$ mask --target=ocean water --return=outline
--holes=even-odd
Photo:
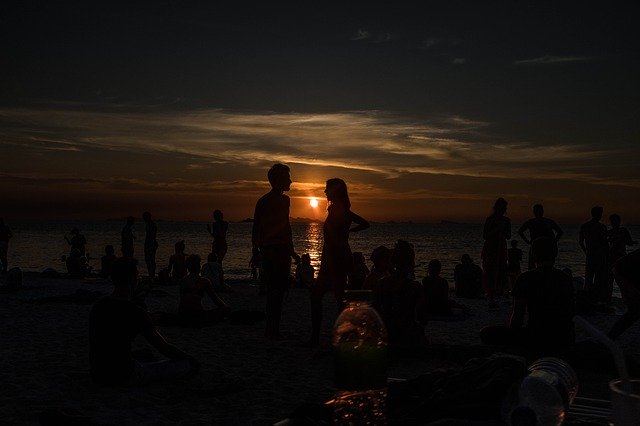
[[[392,248],[397,239],[404,239],[413,244],[416,252],[416,277],[420,279],[425,276],[428,261],[438,258],[443,264],[443,277],[453,283],[453,269],[463,254],[468,253],[476,263],[480,264],[480,254],[482,246],[482,224],[441,224],[373,223],[370,229],[350,235],[351,251],[362,251],[367,259],[372,250],[382,244]],[[40,271],[50,267],[60,271],[66,271],[60,256],[68,254],[69,248],[64,239],[75,226],[86,236],[90,263],[96,269],[100,269],[100,259],[107,244],[114,245],[118,255],[120,244],[120,233],[125,221],[101,221],[97,222],[51,222],[7,223],[15,234],[9,245],[9,265],[19,267],[27,271]],[[169,222],[157,221],[159,247],[157,255],[158,269],[167,266],[176,241],[185,240],[187,254],[197,253],[204,259],[210,251],[211,239],[204,222]],[[250,275],[249,260],[251,256],[251,223],[230,223],[228,234],[229,249],[224,262],[225,275],[231,278],[246,278]],[[577,243],[579,225],[561,225],[565,233],[559,243],[559,255],[555,266],[560,268],[569,267],[576,276],[584,276],[584,256]],[[292,223],[295,249],[300,254],[309,253],[317,273],[319,266],[322,243],[322,223]],[[143,260],[144,223],[140,221],[134,226],[136,233],[135,254],[141,261],[140,267],[142,275],[147,272]],[[523,268],[526,269],[528,247],[517,235],[518,224],[513,224],[512,233],[524,253]],[[640,226],[627,226],[635,240],[640,237]]]

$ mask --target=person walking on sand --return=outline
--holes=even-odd
[[[497,304],[495,300],[495,295],[503,290],[506,278],[507,256],[507,245],[506,241],[511,238],[511,223],[509,218],[505,216],[508,204],[506,200],[501,197],[496,200],[493,207],[493,214],[488,217],[485,221],[483,229],[483,235],[484,243],[481,256],[483,263],[483,285],[489,301],[489,308],[493,309],[497,308]]]
[[[324,240],[321,257],[321,263],[318,278],[311,289],[311,303],[312,327],[311,344],[316,346],[319,342],[322,317],[322,298],[327,291],[332,290],[340,312],[344,307],[344,294],[347,284],[347,277],[353,266],[353,257],[348,241],[350,233],[357,232],[367,229],[370,225],[365,219],[352,212],[346,183],[342,179],[332,178],[326,182],[325,194],[329,203],[328,214],[323,227],[323,234]],[[352,227],[353,222],[357,225]]]
[[[155,277],[156,265],[156,253],[158,248],[157,237],[157,224],[152,220],[150,212],[146,211],[143,214],[143,219],[145,223],[145,232],[144,255],[149,277],[152,281]]]
[[[133,258],[134,250],[134,244],[135,236],[133,230],[133,226],[136,219],[130,215],[127,219],[126,223],[121,232],[121,251],[123,257]]]
[[[603,208],[599,206],[594,206],[591,210],[592,219],[581,225],[579,233],[579,244],[586,256],[585,269],[585,287],[592,302],[601,303],[606,302],[606,291],[608,283],[608,255],[609,247],[607,239],[607,230],[605,225],[600,223],[603,213]]]
[[[9,239],[13,237],[13,235],[9,227],[5,223],[3,218],[0,218],[0,261],[2,268],[2,272],[3,274],[7,273],[8,269],[8,245]]]
[[[290,207],[290,199],[284,192],[289,191],[291,185],[290,170],[288,166],[279,163],[273,165],[268,172],[267,176],[272,189],[260,198],[256,204],[252,232],[252,255],[251,264],[257,263],[259,258],[262,266],[261,275],[264,279],[266,295],[266,338],[277,340],[283,339],[280,333],[280,324],[284,294],[288,287],[292,257],[297,264],[300,260],[294,249],[289,215]]]
[[[558,226],[556,222],[551,219],[544,217],[544,208],[540,203],[533,206],[534,217],[528,220],[519,228],[518,233],[529,247],[533,241],[541,237],[550,237],[557,243],[564,231]],[[535,269],[535,262],[530,247],[529,252],[528,270]],[[527,238],[526,232],[530,233]]]

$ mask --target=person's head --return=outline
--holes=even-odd
[[[106,246],[105,247],[105,254],[111,256],[115,255],[115,250],[113,245],[108,245]]]
[[[186,258],[185,263],[186,267],[190,274],[194,275],[198,275],[200,272],[201,264],[201,260],[200,256],[196,254],[191,254],[193,255],[190,255]]]
[[[301,256],[301,263],[306,265],[310,265],[311,263],[311,258],[309,254],[307,253],[306,253]]]
[[[603,213],[603,207],[599,206],[593,206],[591,210],[591,214],[592,218],[599,221],[602,217]]]
[[[128,216],[130,217],[127,217],[126,221],[127,225],[131,225],[135,222],[135,218],[132,216]]]
[[[333,178],[326,181],[325,193],[328,201],[332,204],[338,203],[347,209],[350,209],[351,205],[348,194],[347,186],[343,179],[337,178]]]
[[[494,213],[498,215],[504,215],[506,212],[508,203],[507,202],[504,198],[500,197],[495,202],[493,208]]]
[[[223,219],[223,213],[221,210],[217,209],[213,212],[213,217],[215,221],[222,221]]]
[[[557,247],[556,243],[554,239],[549,237],[541,237],[536,239],[532,243],[531,248],[533,257],[536,264],[540,265],[545,264],[553,264],[557,255]]]
[[[130,298],[134,294],[138,276],[137,261],[131,258],[118,258],[113,263],[111,271],[111,278],[116,292],[122,292],[128,294]]]
[[[174,246],[175,253],[184,253],[185,248],[185,244],[184,240],[182,240],[175,243]]]
[[[434,259],[429,262],[427,269],[427,272],[429,276],[438,277],[441,271],[441,263],[438,259]]]
[[[612,227],[616,228],[620,226],[621,222],[621,217],[617,214],[613,214],[609,217]]]
[[[72,234],[70,235],[78,235],[79,233],[79,232],[78,228],[73,228],[70,233]]]
[[[353,260],[353,264],[356,265],[360,265],[365,263],[365,259],[363,253],[361,252],[353,252],[352,254]]]
[[[142,216],[144,221],[147,222],[151,221],[151,213],[147,211],[145,211]]]
[[[207,261],[213,263],[214,263],[218,261],[218,257],[217,257],[216,253],[212,252],[208,254]]]
[[[533,206],[533,211],[534,215],[536,218],[540,218],[543,217],[544,213],[544,209],[542,205],[541,204],[537,204]]]
[[[273,189],[279,191],[289,191],[292,182],[290,178],[290,168],[283,164],[277,163],[272,166],[268,172],[267,176],[270,183]]]
[[[473,261],[470,256],[471,255],[465,254],[463,254],[461,258],[461,263],[466,265],[467,264],[472,264],[473,262]]]
[[[518,244],[518,241],[514,239],[510,242],[512,248],[517,248]]]
[[[401,272],[407,272],[412,271],[415,266],[415,253],[412,244],[404,240],[398,240],[391,255],[391,262],[395,269]]]
[[[379,270],[384,268],[385,270],[390,268],[390,262],[391,258],[392,250],[384,246],[380,246],[375,248],[371,254],[370,259],[374,265],[375,268]]]

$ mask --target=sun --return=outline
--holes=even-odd
[[[318,200],[315,198],[311,198],[309,201],[310,206],[313,208],[317,208],[318,206]]]

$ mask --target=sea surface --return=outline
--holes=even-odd
[[[402,223],[372,223],[370,229],[350,235],[351,250],[364,252],[369,267],[368,257],[374,248],[383,245],[392,248],[397,239],[404,239],[413,244],[416,252],[416,277],[420,279],[425,276],[428,262],[432,259],[439,259],[443,266],[443,277],[453,282],[453,270],[463,254],[468,253],[476,263],[480,264],[480,254],[482,246],[482,224],[424,224]],[[96,222],[46,222],[8,223],[14,234],[9,247],[9,267],[17,266],[27,271],[41,271],[49,267],[65,273],[65,266],[60,257],[69,253],[69,247],[64,239],[75,226],[87,239],[87,252],[90,257],[90,263],[97,271],[100,267],[100,258],[104,253],[104,247],[109,244],[115,247],[118,255],[120,244],[120,233],[125,221],[100,221]],[[205,260],[211,248],[211,239],[204,222],[173,222],[157,221],[159,247],[157,255],[158,269],[167,266],[170,255],[174,252],[174,242],[185,240],[187,254],[197,253]],[[250,276],[249,260],[251,256],[251,223],[230,223],[228,234],[228,252],[224,261],[225,275],[231,278],[246,278]],[[322,223],[292,223],[294,245],[298,254],[309,253],[317,273],[319,266],[322,243]],[[561,225],[565,233],[559,243],[559,255],[555,266],[561,268],[569,267],[576,276],[584,276],[584,256],[577,243],[579,225]],[[144,224],[141,220],[135,224],[135,254],[141,261],[141,274],[147,274],[143,259]],[[517,235],[518,224],[513,224],[512,229],[513,237],[519,241],[519,247],[524,251],[523,269],[526,269],[528,246]],[[635,240],[640,238],[640,226],[627,226]]]

